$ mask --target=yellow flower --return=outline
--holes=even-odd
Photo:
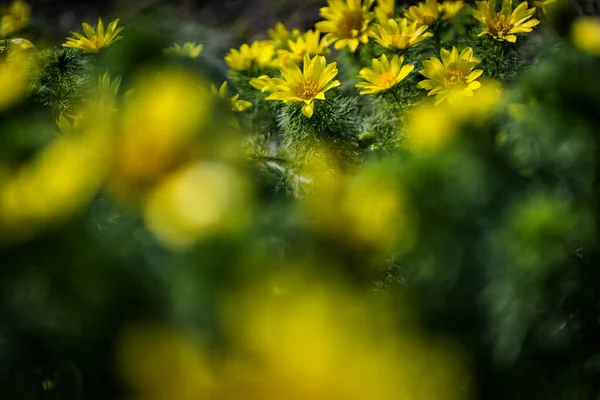
[[[432,25],[439,19],[440,15],[439,5],[436,0],[427,0],[424,2],[419,3],[415,6],[412,6],[407,9],[404,14],[406,18],[412,21],[416,22],[420,25]]]
[[[385,54],[378,59],[372,59],[372,68],[363,68],[359,73],[360,77],[367,82],[356,83],[356,87],[365,89],[360,92],[361,95],[372,94],[385,91],[395,86],[403,80],[415,67],[409,64],[402,66],[403,61],[403,57],[394,56],[390,63]]]
[[[389,19],[394,18],[395,14],[395,0],[377,0],[377,5],[374,9],[375,17],[380,23],[385,23]]]
[[[256,41],[251,44],[252,45],[244,44],[238,49],[231,49],[227,56],[226,55],[225,60],[231,69],[242,71],[247,71],[251,69],[256,65],[261,68],[266,68],[274,66],[275,47],[272,41]]]
[[[198,43],[198,45],[194,42],[185,42],[182,47],[178,44],[174,44],[165,50],[165,53],[177,55],[190,58],[195,59],[199,56],[203,49],[203,45]]]
[[[6,37],[18,31],[27,25],[29,21],[31,12],[30,6],[26,3],[20,0],[16,0],[10,6],[7,13],[3,15],[0,21],[0,37]]]
[[[240,112],[244,111],[252,106],[252,103],[243,100],[239,100],[239,94],[234,95],[233,97],[229,98],[228,93],[228,84],[225,80],[218,90],[213,84],[210,89],[212,94],[226,101],[229,105],[232,111],[236,112]]]
[[[414,6],[409,7],[405,12],[405,17],[412,21],[416,22],[420,25],[431,25],[440,20],[449,20],[459,13],[464,6],[464,2],[460,1],[446,1],[440,4],[435,0],[426,0],[424,3],[422,2]]]
[[[281,65],[285,65],[288,59],[296,62],[301,62],[306,54],[311,56],[320,55],[327,55],[331,52],[327,47],[327,43],[325,38],[321,38],[321,32],[310,30],[298,37],[295,41],[290,39],[288,43],[289,50],[279,50]]]
[[[469,47],[465,48],[460,54],[454,46],[452,50],[440,49],[441,60],[433,56],[429,60],[423,61],[423,69],[418,72],[429,79],[420,82],[416,87],[429,90],[428,96],[436,95],[436,99],[435,104],[438,104],[447,98],[452,101],[463,96],[473,96],[473,90],[478,89],[481,85],[476,79],[482,74],[483,70],[472,70],[481,60],[473,56],[473,50]]]
[[[303,72],[295,63],[290,61],[284,66],[279,69],[283,78],[279,80],[277,86],[269,88],[273,93],[266,98],[266,100],[278,100],[286,102],[294,102],[303,103],[302,112],[306,117],[311,118],[314,110],[314,99],[325,100],[325,92],[330,89],[340,85],[339,80],[333,80],[337,73],[336,63],[327,64],[326,60],[324,56],[316,56],[312,58],[307,54],[304,58]]]
[[[475,18],[480,21],[485,30],[478,35],[490,34],[495,40],[502,41],[516,42],[516,38],[515,34],[522,33],[531,32],[533,27],[540,23],[537,19],[530,19],[537,10],[533,7],[528,9],[528,3],[524,0],[513,12],[512,0],[503,0],[501,12],[497,13],[495,0],[490,0],[486,1],[477,1],[477,10],[472,11]]]
[[[557,4],[557,0],[538,0],[540,1],[535,1],[533,2],[535,7],[541,10],[543,14],[547,14],[549,10]]]
[[[581,50],[600,57],[600,19],[596,17],[583,17],[575,21],[572,26],[571,33],[571,38],[574,46]]]
[[[61,45],[64,47],[77,48],[88,53],[97,53],[102,48],[106,47],[123,38],[117,35],[125,28],[121,27],[117,28],[117,26],[119,19],[112,21],[105,30],[103,22],[101,18],[99,18],[98,23],[95,29],[92,26],[85,22],[81,25],[86,36],[76,32],[72,32],[74,37],[67,38],[66,42]]]
[[[465,4],[463,1],[445,1],[439,5],[439,9],[442,14],[441,20],[449,20],[455,16],[464,8]]]
[[[410,22],[405,18],[400,19],[390,19],[385,23],[375,24],[370,34],[381,46],[390,49],[404,50],[433,35],[429,32],[425,32],[428,28],[427,24],[419,26],[417,22]]]
[[[10,39],[2,40],[0,43],[2,45],[7,45],[9,52],[9,56],[12,54],[18,53],[22,54],[28,51],[36,50],[36,46],[30,41],[26,39],[20,38],[12,38]]]
[[[322,7],[319,14],[327,20],[319,22],[314,26],[320,31],[328,34],[325,37],[328,43],[334,43],[335,49],[341,49],[347,46],[353,53],[360,43],[368,43],[368,35],[367,31],[368,25],[372,18],[372,14],[368,11],[373,4],[373,0],[328,0],[329,7]]]
[[[281,84],[285,84],[285,81],[279,78],[272,78],[266,75],[262,75],[257,78],[252,78],[249,82],[250,85],[262,92],[266,91],[271,92],[275,91],[276,87]]]
[[[276,24],[275,28],[268,29],[267,33],[274,43],[276,48],[287,48],[289,40],[294,40],[301,35],[300,30],[296,29],[288,30],[283,23],[280,22]]]
[[[4,109],[19,100],[27,91],[29,66],[28,60],[25,53],[17,48],[11,50],[8,57],[4,60],[0,60],[0,110]]]

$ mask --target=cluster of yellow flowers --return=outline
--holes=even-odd
[[[290,31],[280,24],[268,32],[272,39],[242,45],[239,49],[232,49],[225,59],[232,71],[252,76],[250,84],[262,92],[272,93],[265,99],[301,103],[303,115],[310,118],[314,114],[314,100],[324,100],[326,91],[341,84],[335,79],[337,71],[336,63],[327,64],[325,57],[329,54],[329,46],[355,52],[361,44],[367,44],[371,38],[382,47],[397,54],[389,59],[385,54],[372,60],[372,68],[363,68],[358,75],[364,81],[356,85],[363,95],[385,92],[397,86],[414,69],[414,65],[404,65],[403,52],[433,36],[429,28],[439,22],[452,19],[467,7],[463,1],[448,1],[426,0],[406,9],[402,18],[396,17],[396,5],[394,0],[379,0],[373,9],[374,0],[329,0],[329,6],[321,9],[320,13],[324,20],[317,23],[314,29],[302,34],[296,30]],[[472,94],[481,84],[476,80],[484,71],[474,68],[480,61],[469,47],[461,49],[440,49],[440,57],[424,61],[420,74],[428,79],[418,83],[418,88],[427,89],[430,96],[436,95],[436,104],[446,100],[452,101]],[[512,0],[503,0],[501,12],[496,12],[496,0],[476,2],[477,8],[469,11],[484,26],[480,35],[490,35],[494,40],[515,42],[517,33],[530,32],[540,21],[531,18],[537,9],[528,7],[525,1],[513,10]],[[280,77],[273,75],[278,69]],[[303,64],[301,70],[297,64]]]

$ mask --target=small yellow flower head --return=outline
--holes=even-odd
[[[278,83],[275,87],[271,86],[267,89],[273,93],[267,97],[266,100],[277,100],[287,102],[294,102],[303,103],[302,112],[306,117],[311,118],[314,110],[314,99],[325,100],[325,92],[330,89],[340,85],[339,80],[333,80],[338,72],[336,63],[327,64],[326,60],[324,56],[314,56],[312,60],[308,54],[304,56],[303,71],[294,63],[290,61],[284,66],[279,69],[283,78],[276,81]]]
[[[16,53],[24,54],[25,52],[32,51],[36,50],[36,46],[30,41],[26,39],[20,38],[11,38],[13,39],[8,39],[4,41],[7,44],[9,52],[9,56]]]
[[[257,78],[252,78],[249,82],[250,85],[262,92],[275,92],[277,85],[284,84],[286,82],[278,78],[272,78],[266,75],[262,75]]]
[[[198,43],[198,45],[194,42],[185,42],[182,47],[178,44],[174,44],[166,49],[165,50],[165,54],[171,54],[180,56],[184,57],[188,57],[192,59],[196,59],[199,56],[203,49],[203,45]]]
[[[66,42],[61,45],[64,47],[76,48],[88,53],[97,53],[102,48],[108,47],[108,46],[123,38],[118,34],[125,28],[121,27],[117,28],[117,26],[119,19],[112,21],[105,30],[103,22],[101,18],[99,18],[98,23],[95,29],[85,21],[82,25],[83,30],[85,35],[76,32],[72,32],[74,37],[67,38]]]
[[[275,28],[270,29],[269,28],[267,32],[269,37],[273,40],[274,44],[277,49],[287,48],[289,40],[296,40],[301,34],[300,29],[292,29],[290,32],[283,23],[280,22],[276,24]]]
[[[210,90],[212,94],[227,102],[233,112],[240,112],[244,111],[252,106],[252,103],[243,100],[239,100],[239,94],[234,95],[233,97],[229,98],[228,93],[228,85],[227,81],[224,81],[218,90],[214,85],[211,85]]]
[[[388,90],[401,82],[415,67],[409,64],[402,66],[403,61],[403,57],[394,56],[390,63],[385,54],[378,59],[372,59],[372,68],[365,68],[360,71],[359,75],[365,82],[356,83],[356,88],[363,88],[359,95],[372,94]]]
[[[306,53],[310,56],[321,55],[329,55],[330,51],[327,47],[327,43],[324,37],[321,39],[321,33],[318,31],[309,30],[295,40],[289,40],[288,43],[289,51],[285,50],[279,50],[281,66],[286,64],[287,60],[291,60],[295,62],[302,62]]]
[[[439,19],[440,15],[440,6],[436,0],[426,0],[425,2],[421,2],[414,6],[409,7],[404,13],[405,17],[411,21],[417,22],[420,25],[432,25]]]
[[[59,117],[56,122],[61,134],[66,136],[70,136],[75,134],[80,131],[83,119],[83,113],[79,113],[74,116],[66,116],[62,114]]]
[[[575,47],[581,50],[600,57],[600,18],[594,17],[584,17],[575,21],[572,26],[571,33],[571,39]]]
[[[377,0],[377,4],[374,10],[375,18],[381,23],[385,23],[389,19],[394,18],[395,14],[396,5],[395,4],[395,0]]]
[[[327,33],[325,37],[328,43],[334,43],[335,49],[341,49],[347,46],[353,53],[361,43],[368,43],[368,26],[373,17],[369,11],[372,5],[374,0],[328,0],[329,7],[325,7],[321,8],[320,15],[327,20],[319,22],[314,26],[321,32]]]
[[[401,50],[405,50],[427,38],[432,36],[432,33],[426,32],[428,25],[420,25],[416,22],[410,22],[405,18],[399,19],[390,19],[385,23],[375,24],[369,34],[382,46],[389,49]]]
[[[0,37],[3,38],[13,34],[18,31],[27,26],[30,18],[31,10],[29,5],[23,1],[19,0],[15,0],[10,6],[7,11],[2,17],[0,21]]]
[[[117,95],[121,82],[121,77],[117,76],[115,79],[111,80],[110,74],[107,72],[99,77],[98,81],[97,90],[98,97],[94,107],[100,108],[104,111],[108,112],[115,111],[115,106]]]
[[[275,47],[272,41],[255,41],[251,45],[243,44],[239,49],[231,49],[225,59],[229,67],[234,70],[243,71],[249,71],[255,66],[262,68],[269,68],[274,66]]]
[[[539,20],[535,19],[530,19],[536,11],[535,7],[528,8],[528,3],[525,1],[521,3],[513,10],[512,0],[503,0],[502,8],[499,14],[496,10],[496,0],[490,0],[486,1],[477,1],[477,10],[472,10],[473,16],[483,24],[484,30],[478,35],[481,36],[487,34],[491,35],[495,40],[515,43],[517,38],[515,34],[531,32],[533,27],[539,24]]]
[[[447,20],[451,19],[455,16],[464,8],[465,4],[463,1],[457,0],[459,1],[444,1],[439,5],[439,9],[442,15],[440,20]]]
[[[423,61],[423,69],[418,72],[427,78],[429,78],[418,83],[417,87],[424,89],[429,90],[428,96],[436,95],[436,99],[435,104],[439,104],[446,99],[453,101],[464,96],[472,96],[474,90],[478,89],[481,85],[476,79],[483,73],[483,70],[472,70],[476,65],[480,63],[480,59],[473,56],[473,50],[469,47],[465,48],[460,54],[454,46],[452,50],[440,49],[441,60],[433,56],[429,60]]]

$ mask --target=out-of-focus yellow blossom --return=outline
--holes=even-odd
[[[0,61],[0,111],[18,100],[26,93],[28,84],[28,77],[29,65],[26,54],[18,50],[16,51],[9,50],[9,57]]]
[[[19,0],[15,0],[8,8],[0,20],[0,37],[4,38],[17,32],[26,26],[29,22],[31,13],[31,9],[29,5],[23,1]]]
[[[30,162],[20,167],[7,179],[0,182],[0,240],[22,240],[34,233],[38,227],[69,216],[85,207],[100,188],[104,180],[107,169],[107,154],[106,141],[96,136],[83,135],[79,136],[62,136],[45,148]]]
[[[433,35],[432,33],[426,32],[428,25],[419,25],[416,21],[410,22],[405,18],[399,19],[390,19],[384,23],[375,24],[369,34],[382,46],[389,49],[401,50],[405,50],[412,46]]]
[[[339,286],[305,285],[309,288],[291,284],[284,279],[282,285],[291,287],[286,293],[274,294],[269,290],[250,290],[247,294],[237,295],[226,305],[225,325],[232,334],[242,355],[224,364],[224,391],[220,398],[231,400],[243,397],[250,400],[295,399],[394,400],[398,399],[463,400],[469,396],[469,389],[458,382],[465,382],[467,374],[460,354],[413,331],[407,317],[401,333],[394,329],[386,303],[356,293]]]
[[[341,49],[347,46],[352,53],[356,50],[360,43],[368,43],[368,26],[373,17],[372,13],[369,11],[372,5],[374,0],[328,0],[328,7],[321,8],[320,15],[327,21],[320,21],[314,26],[320,31],[326,33],[325,39],[329,43],[334,43],[335,49]]]
[[[458,0],[456,1],[450,0],[442,2],[439,6],[439,9],[441,13],[441,20],[447,20],[451,19],[455,16],[464,8],[465,4],[463,1]]]
[[[440,3],[435,0],[425,0],[425,2],[421,2],[414,6],[409,7],[404,13],[404,16],[411,21],[416,22],[420,25],[432,25],[439,20],[448,20],[452,18],[461,11],[465,4],[461,1],[447,1]]]
[[[203,49],[203,44],[197,44],[194,42],[185,42],[182,47],[176,43],[164,50],[166,54],[172,54],[184,57],[188,57],[192,59],[196,59],[201,53]]]
[[[393,56],[390,63],[385,54],[378,59],[372,59],[372,68],[364,68],[359,73],[360,77],[367,82],[361,82],[355,85],[358,88],[362,88],[360,95],[372,94],[388,90],[397,85],[415,68],[410,64],[402,65],[404,57]]]
[[[528,8],[528,1],[521,2],[513,11],[512,0],[503,0],[501,10],[498,14],[496,10],[496,0],[489,0],[487,1],[476,1],[477,9],[472,11],[473,16],[483,24],[484,30],[478,35],[481,36],[487,34],[492,36],[496,40],[501,41],[516,42],[516,34],[531,32],[533,27],[539,24],[539,20],[535,19],[530,19],[536,11],[535,7]]]
[[[252,78],[249,82],[250,85],[262,92],[271,92],[275,91],[278,85],[286,84],[284,80],[279,78],[272,78],[266,75],[262,75],[257,78]]]
[[[424,89],[429,90],[428,96],[436,95],[435,105],[447,99],[453,101],[461,99],[465,96],[472,96],[474,90],[478,89],[481,85],[476,79],[483,73],[483,70],[474,70],[475,66],[480,63],[480,59],[473,56],[473,50],[469,47],[465,48],[460,54],[455,46],[451,51],[442,48],[440,52],[441,60],[433,56],[429,60],[423,61],[423,69],[418,72],[427,78],[429,78],[418,83],[417,87]]]
[[[574,46],[581,50],[600,57],[600,18],[596,17],[582,17],[574,22],[571,29],[571,39]]]
[[[248,71],[255,66],[262,68],[267,68],[274,67],[276,63],[274,58],[276,53],[275,51],[275,47],[272,41],[256,41],[251,44],[252,45],[244,44],[239,49],[230,49],[230,51],[225,58],[225,60],[231,69],[241,71]]]
[[[67,116],[60,114],[56,122],[61,134],[66,136],[70,136],[75,134],[79,132],[82,126],[83,114],[78,112],[75,116]]]
[[[77,32],[72,32],[74,37],[67,38],[66,42],[62,44],[63,47],[76,48],[88,53],[97,53],[101,49],[106,47],[123,38],[118,34],[125,28],[121,27],[117,28],[117,26],[119,19],[112,21],[105,30],[103,22],[101,18],[99,18],[97,26],[94,28],[85,21],[82,25],[84,35]]]
[[[533,2],[535,7],[542,11],[543,14],[547,14],[549,10],[557,4],[557,0],[538,0],[540,1],[535,1]]]
[[[279,49],[288,48],[288,40],[296,40],[301,34],[300,29],[293,29],[290,31],[286,28],[284,24],[279,21],[275,26],[275,28],[268,29],[267,34],[273,41],[276,48]]]
[[[276,81],[279,83],[276,87],[270,87],[264,90],[273,89],[271,94],[265,100],[277,100],[287,102],[294,102],[303,103],[302,112],[308,118],[312,117],[314,109],[314,99],[325,100],[325,92],[340,85],[339,80],[333,80],[338,72],[336,63],[327,64],[326,60],[324,56],[316,56],[311,59],[307,53],[304,58],[303,69],[302,71],[295,63],[290,61],[280,69],[283,80]]]
[[[480,90],[475,91],[473,97],[465,97],[459,102],[450,103],[446,102],[440,105],[424,104],[418,107],[408,115],[406,133],[408,146],[414,149],[424,151],[434,151],[444,147],[455,135],[461,126],[465,124],[478,124],[490,117],[499,107],[502,95],[502,90],[499,84],[493,81],[486,81]]]
[[[118,92],[121,82],[121,77],[117,76],[115,79],[111,80],[110,74],[107,72],[99,77],[97,86],[98,100],[94,105],[96,107],[102,107],[104,111],[110,112],[115,110],[115,105]]]
[[[431,25],[435,23],[439,18],[440,14],[439,6],[440,6],[436,0],[426,0],[425,2],[421,2],[414,6],[409,7],[404,13],[405,17],[411,21],[417,22],[420,25]]]
[[[212,103],[211,95],[205,91],[197,90],[203,84],[193,76],[178,70],[161,70],[157,72],[149,72],[141,75],[133,86],[135,90],[124,104],[120,124],[120,132],[114,139],[114,153],[115,157],[111,187],[122,196],[134,195],[147,190],[165,175],[177,168],[185,159],[195,136],[204,123]]]
[[[135,391],[139,400],[161,399],[184,400],[193,400],[214,398],[215,377],[210,369],[208,360],[199,350],[198,345],[183,333],[170,328],[146,324],[140,324],[127,327],[120,335],[115,349],[117,369],[119,375],[129,387]]]
[[[377,0],[377,3],[374,9],[375,18],[381,23],[385,23],[389,19],[394,18],[395,14],[396,5],[395,4],[395,0]]]
[[[310,30],[301,35],[295,40],[289,40],[288,43],[289,50],[279,50],[279,56],[283,66],[289,60],[296,62],[302,62],[306,53],[310,56],[321,55],[328,55],[331,51],[327,48],[327,44],[325,38],[321,38],[321,32]]]
[[[151,192],[146,203],[144,215],[147,227],[162,243],[174,249],[183,249],[192,245],[200,239],[224,226],[228,228],[235,224],[239,224],[244,211],[244,203],[247,199],[247,190],[241,178],[237,172],[227,165],[215,162],[198,162],[186,166],[163,180],[155,190]]]
[[[0,44],[4,44],[8,47],[9,55],[16,53],[24,54],[24,53],[35,50],[36,46],[30,41],[26,39],[22,38],[13,38],[1,41],[0,40]]]
[[[228,93],[228,85],[227,81],[224,81],[218,90],[213,84],[210,89],[212,94],[226,101],[229,105],[232,111],[236,112],[240,112],[244,111],[252,106],[252,103],[243,100],[239,100],[239,94],[234,95],[233,97],[229,98]]]

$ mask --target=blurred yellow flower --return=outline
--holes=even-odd
[[[279,21],[275,26],[275,28],[268,29],[267,33],[273,41],[276,48],[279,49],[288,48],[288,40],[296,40],[301,34],[300,29],[293,29],[290,31],[286,28],[284,24]]]
[[[365,89],[360,92],[360,95],[373,94],[388,90],[397,85],[414,69],[413,65],[409,64],[402,66],[404,58],[397,55],[393,56],[390,63],[385,54],[378,59],[372,59],[372,68],[365,68],[360,71],[359,75],[365,82],[358,83],[355,87]]]
[[[400,399],[463,400],[469,396],[469,387],[460,385],[468,376],[460,353],[438,343],[412,329],[412,323],[405,316],[400,333],[395,329],[388,310],[389,304],[340,285],[295,284],[293,279],[279,279],[277,286],[289,287],[287,291],[274,291],[262,288],[233,296],[225,306],[225,325],[230,333],[240,355],[222,366],[225,393],[219,398],[230,400],[242,398],[253,400],[290,399],[395,400]]]
[[[9,241],[23,239],[34,233],[41,226],[70,216],[85,207],[101,187],[107,171],[107,156],[105,142],[96,137],[84,136],[63,136],[53,142],[45,148],[30,162],[19,168],[6,181],[0,181],[0,238]]]
[[[446,99],[450,101],[460,99],[464,96],[472,96],[474,90],[478,89],[481,85],[476,79],[483,73],[483,70],[472,70],[476,65],[480,63],[480,59],[473,56],[473,50],[469,47],[465,48],[460,54],[455,46],[451,51],[441,49],[440,54],[441,60],[433,56],[429,60],[423,61],[423,69],[418,72],[427,78],[429,78],[418,83],[417,87],[424,89],[429,90],[428,96],[436,95],[436,99],[435,104],[439,104]]]
[[[461,11],[465,4],[463,1],[446,1],[439,3],[435,0],[425,0],[425,2],[421,2],[414,6],[409,7],[404,13],[405,17],[411,21],[416,22],[420,25],[432,25],[439,20],[448,20],[452,18]]]
[[[279,84],[275,87],[270,87],[272,94],[267,97],[266,100],[277,100],[287,102],[296,102],[303,103],[302,112],[308,118],[312,117],[314,109],[314,99],[325,100],[325,92],[330,89],[339,86],[340,82],[334,79],[338,72],[336,63],[327,64],[326,60],[324,56],[315,56],[311,59],[307,53],[304,58],[303,71],[294,63],[290,61],[280,69],[283,80],[277,81]]]
[[[183,249],[192,245],[198,240],[215,231],[222,225],[228,226],[240,223],[247,200],[245,186],[237,172],[225,164],[214,162],[196,162],[183,167],[163,180],[150,194],[144,208],[145,221],[148,228],[163,244],[174,249]]]
[[[395,0],[377,0],[377,4],[374,9],[375,18],[381,23],[385,23],[389,19],[394,18],[395,14],[396,7]]]
[[[444,1],[439,5],[439,9],[442,15],[440,20],[447,20],[451,19],[455,16],[464,8],[465,4],[463,1],[457,0],[450,0],[448,1]]]
[[[176,43],[164,50],[166,54],[171,54],[180,56],[184,57],[188,57],[192,59],[196,59],[199,56],[203,49],[203,44],[197,44],[194,42],[185,42],[182,47]]]
[[[123,37],[118,34],[125,28],[121,27],[117,28],[117,26],[119,19],[112,21],[105,30],[103,22],[101,18],[99,18],[96,28],[94,28],[85,21],[82,25],[85,36],[77,32],[72,32],[74,37],[67,38],[66,42],[62,44],[63,47],[76,48],[88,53],[97,53],[101,49],[109,46]]]
[[[390,19],[384,23],[375,24],[369,34],[382,46],[389,49],[401,50],[405,50],[412,46],[433,35],[432,33],[426,32],[428,25],[420,25],[416,22],[410,22],[405,18],[399,19]]]
[[[557,0],[538,0],[540,1],[535,1],[533,2],[535,7],[539,10],[541,10],[543,14],[547,14],[551,8],[552,8],[557,5]]]
[[[0,60],[0,110],[4,109],[17,101],[26,93],[28,84],[28,79],[29,63],[26,54],[17,48],[16,51],[14,49],[10,50],[9,56],[5,60]]]
[[[228,93],[228,85],[227,81],[224,81],[218,90],[213,84],[210,89],[212,94],[227,102],[229,105],[231,110],[235,112],[240,112],[244,111],[252,106],[252,103],[243,100],[239,100],[239,94],[234,95],[233,97],[229,98]]]
[[[356,50],[360,43],[368,43],[368,26],[373,17],[371,12],[369,12],[374,0],[328,0],[328,7],[321,8],[320,15],[327,21],[321,21],[315,24],[315,28],[322,32],[327,33],[325,37],[328,43],[334,43],[335,49],[341,49],[347,46],[352,53]]]
[[[279,78],[272,78],[266,75],[263,75],[256,78],[252,78],[249,82],[250,85],[262,92],[271,92],[275,91],[278,85],[286,84],[284,80]]]
[[[476,1],[477,9],[472,11],[473,16],[480,21],[485,30],[478,35],[481,36],[486,34],[491,35],[495,40],[515,43],[517,38],[515,34],[522,33],[531,32],[533,27],[539,24],[539,20],[535,19],[530,19],[536,11],[535,7],[528,8],[528,1],[521,2],[513,11],[512,0],[503,0],[502,4],[502,8],[499,14],[496,10],[496,0],[490,0],[486,1]]]
[[[6,43],[8,47],[9,55],[19,52],[21,55],[29,51],[32,51],[36,49],[36,46],[30,41],[26,39],[22,38],[12,38],[1,41],[2,44]]]
[[[79,132],[81,128],[81,124],[83,117],[83,113],[79,113],[74,116],[67,116],[60,114],[56,122],[61,134],[68,136],[73,135]]]
[[[269,68],[275,66],[275,53],[276,55],[274,44],[270,41],[256,41],[251,44],[252,45],[244,44],[239,49],[230,49],[230,52],[226,55],[225,60],[231,69],[241,71],[248,71],[257,66],[260,68]]]
[[[576,20],[571,27],[571,39],[574,46],[579,49],[588,53],[598,56],[600,56],[600,18],[596,17],[583,17]]]
[[[30,6],[22,0],[15,0],[8,8],[0,20],[0,39],[11,35],[17,32],[26,26],[29,22],[31,11]]]
[[[209,93],[196,89],[203,84],[193,76],[179,70],[167,70],[152,71],[139,75],[133,86],[135,90],[125,101],[120,118],[120,131],[114,140],[114,163],[110,185],[121,196],[135,195],[139,192],[144,193],[166,174],[179,167],[181,163],[186,162],[186,156],[198,131],[204,124],[213,101]]]
[[[432,25],[439,19],[440,15],[439,5],[436,0],[426,0],[425,2],[421,2],[414,6],[410,6],[404,13],[406,18],[411,21],[416,22],[420,25]]]
[[[497,82],[489,80],[470,97],[465,97],[459,102],[450,103],[446,102],[440,105],[436,105],[425,103],[413,110],[408,116],[406,127],[407,144],[410,148],[421,151],[435,151],[445,146],[459,131],[460,127],[466,124],[478,124],[490,117],[499,107],[502,95],[502,89]]]
[[[291,60],[295,62],[302,62],[306,53],[310,56],[321,55],[328,55],[331,51],[327,48],[327,44],[325,38],[321,38],[321,32],[310,30],[299,36],[294,40],[290,39],[288,42],[288,46],[289,50],[279,50],[281,65],[285,65],[286,60]]]

